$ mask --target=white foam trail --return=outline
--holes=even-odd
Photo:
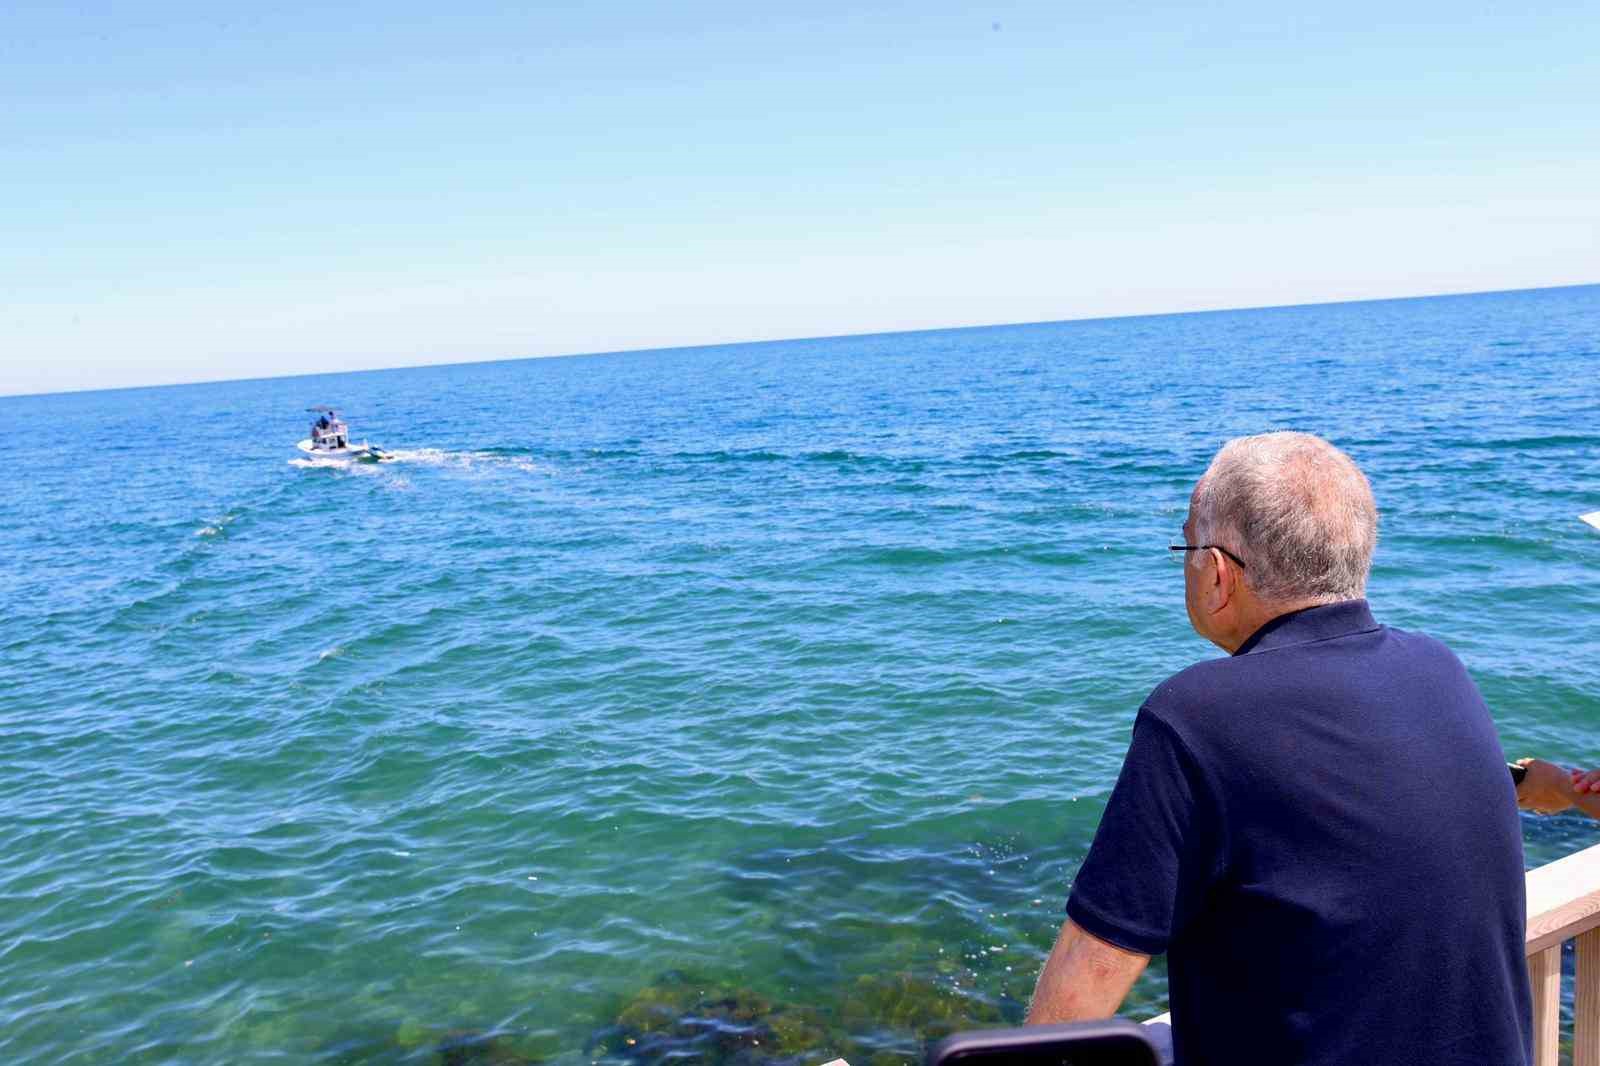
[[[527,472],[539,472],[543,469],[528,456],[507,455],[483,451],[454,452],[433,448],[395,450],[387,452],[389,461],[422,465],[454,467],[507,467]]]
[[[369,474],[396,464],[405,464],[463,469],[472,468],[508,468],[528,473],[548,472],[530,457],[482,451],[453,452],[435,448],[415,449],[399,449],[386,451],[384,461],[380,463],[363,463],[350,460],[319,457],[304,457],[287,460],[289,464],[303,469],[320,468],[331,468]]]

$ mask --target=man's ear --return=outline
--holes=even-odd
[[[1213,566],[1203,590],[1203,601],[1208,612],[1215,614],[1226,608],[1237,592],[1236,583],[1238,579],[1237,569],[1215,548],[1208,548],[1212,556]]]

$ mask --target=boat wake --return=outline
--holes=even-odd
[[[356,463],[348,459],[338,458],[310,457],[312,458],[295,458],[288,460],[289,465],[307,469],[331,469],[346,470],[372,466],[375,464],[366,464]]]
[[[530,456],[490,451],[450,451],[432,448],[385,450],[382,463],[362,463],[347,459],[318,456],[304,456],[288,460],[289,465],[305,469],[338,469],[353,473],[378,474],[385,468],[400,464],[455,468],[492,468],[509,469],[529,473],[549,472],[547,468],[535,462]]]
[[[387,453],[394,461],[421,465],[459,467],[497,467],[514,469],[530,472],[539,472],[543,470],[530,456],[490,451],[466,451],[456,452],[430,448],[409,450],[398,450]]]

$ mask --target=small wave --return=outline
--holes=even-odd
[[[926,567],[930,568],[967,563],[1002,563],[1035,565],[1045,567],[1067,567],[1081,565],[1088,557],[1081,551],[1066,550],[1043,544],[1016,543],[981,547],[941,548],[910,545],[888,546],[842,551],[827,561],[826,565],[831,566],[902,569]]]
[[[1512,448],[1524,450],[1552,449],[1578,447],[1592,447],[1600,443],[1600,437],[1586,434],[1553,434],[1548,436],[1509,438],[1485,440],[1481,443],[1492,448]]]
[[[906,473],[920,473],[926,468],[927,462],[924,457],[865,454],[842,449],[806,453],[800,457],[807,461],[853,467],[891,470]]]
[[[717,464],[762,463],[818,463],[844,467],[883,468],[913,473],[923,471],[927,462],[921,457],[902,457],[866,454],[840,449],[786,453],[762,449],[745,450],[723,450],[700,452],[685,451],[673,453],[670,458],[683,462]]]
[[[1070,453],[1046,449],[1024,450],[1016,451],[1000,456],[1006,459],[1023,461],[1044,460],[1063,458],[1077,458]]]
[[[689,462],[722,463],[753,462],[779,462],[790,458],[783,454],[766,450],[720,450],[708,452],[677,452],[671,458]]]
[[[226,527],[236,520],[240,515],[236,512],[229,512],[217,519],[204,525],[194,533],[196,537],[212,537],[223,533]]]
[[[547,449],[541,453],[551,460],[568,461],[636,458],[645,455],[643,451],[633,448],[596,448],[578,449]],[[501,455],[532,454],[526,450],[507,448],[489,448],[488,452]]]
[[[851,560],[859,565],[897,567],[946,564],[958,560],[959,554],[935,549],[915,547],[878,548]]]

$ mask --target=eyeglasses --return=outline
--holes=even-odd
[[[1246,564],[1236,555],[1223,546],[1214,544],[1194,545],[1170,545],[1168,550],[1176,552],[1190,552],[1214,548],[1219,551],[1242,569],[1246,569]]]

